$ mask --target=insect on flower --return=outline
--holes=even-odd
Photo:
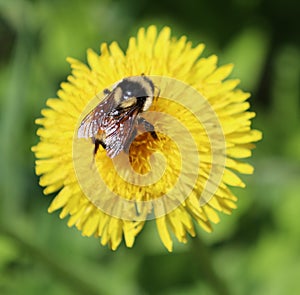
[[[193,46],[186,36],[175,37],[168,26],[159,30],[152,25],[147,28],[140,28],[136,36],[131,37],[127,49],[123,52],[117,42],[101,44],[99,54],[90,49],[87,53],[88,65],[70,57],[71,75],[58,92],[58,97],[47,99],[47,108],[42,110],[42,117],[37,119],[39,142],[32,149],[36,158],[35,170],[46,195],[57,192],[48,210],[51,213],[59,209],[61,218],[68,217],[68,226],[74,226],[85,236],[97,236],[103,244],[115,251],[122,242],[131,248],[149,219],[155,219],[159,236],[167,251],[173,251],[173,236],[181,243],[187,243],[189,236],[196,236],[195,223],[209,233],[214,229],[212,224],[220,222],[219,213],[231,214],[236,207],[237,198],[230,187],[245,187],[245,183],[235,173],[253,174],[253,167],[240,159],[251,157],[254,143],[262,138],[262,133],[252,128],[251,123],[255,113],[249,111],[248,99],[250,95],[237,88],[238,79],[228,79],[233,64],[218,66],[216,55],[202,57],[203,43]],[[92,112],[85,111],[85,107],[92,99],[94,85],[109,85],[116,73],[122,77],[117,83],[97,96],[99,100],[92,107]],[[137,136],[131,145],[129,157],[121,157],[122,152],[127,150],[135,133],[141,133],[150,130],[145,136]],[[139,75],[133,78],[132,71],[144,72],[147,68],[155,77]],[[98,158],[90,165],[94,153],[85,148],[89,144]],[[112,161],[111,157],[119,154],[121,161]],[[162,91],[161,95],[156,94],[158,85]],[[153,110],[151,122],[147,115]],[[141,117],[152,123],[155,127],[145,122]],[[167,124],[174,121],[174,125]]]
[[[145,132],[150,132],[153,138],[157,140],[157,135],[152,124],[140,116],[141,113],[147,111],[152,104],[154,96],[154,91],[155,87],[151,79],[143,75],[125,78],[116,84],[111,91],[107,89],[103,91],[105,95],[104,99],[83,119],[78,129],[78,138],[91,138],[95,146],[94,151],[95,156],[100,145],[106,150],[107,154],[110,158],[114,158],[123,150],[128,153],[130,145],[136,136],[140,127],[144,128]]]

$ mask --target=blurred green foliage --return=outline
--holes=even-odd
[[[203,1],[126,1],[32,0],[0,0],[0,85],[1,129],[0,158],[1,162],[0,191],[0,294],[131,294],[215,294],[296,295],[300,294],[300,254],[299,250],[300,238],[299,216],[300,200],[300,102],[300,60],[298,23],[299,5],[296,1],[263,0]],[[158,237],[154,223],[150,222],[139,236],[133,249],[128,249],[123,245],[115,253],[101,246],[95,238],[82,238],[76,229],[68,229],[66,223],[59,220],[58,213],[49,216],[46,212],[52,197],[42,198],[42,190],[34,173],[34,158],[29,148],[37,142],[35,120],[39,115],[47,97],[55,97],[61,81],[65,80],[70,71],[64,58],[71,56],[84,61],[87,47],[99,51],[99,43],[117,40],[125,49],[129,37],[136,34],[138,26],[153,24],[160,26],[171,25],[174,35],[186,34],[194,43],[204,42],[207,46],[205,54],[217,53],[220,65],[230,62],[236,63],[232,76],[241,78],[241,87],[252,93],[251,104],[257,115],[253,126],[264,131],[264,140],[260,142],[252,160],[256,170],[253,176],[244,178],[248,185],[246,190],[235,190],[239,196],[238,209],[230,216],[222,215],[222,221],[211,235],[199,230],[200,239],[190,239],[188,245],[175,244],[175,250],[171,255],[164,249]],[[222,282],[223,286],[214,286],[215,281]]]

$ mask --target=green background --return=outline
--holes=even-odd
[[[0,294],[131,294],[208,294],[300,295],[300,183],[300,125],[299,84],[300,80],[299,21],[299,9],[297,1],[262,0],[200,1],[118,1],[74,0],[34,1],[0,0],[0,100],[1,116],[0,120],[1,136],[0,149]],[[243,177],[247,184],[247,189],[236,189],[235,193],[239,196],[238,207],[231,216],[222,215],[220,223],[211,235],[198,228],[198,237],[190,240],[186,246],[176,243],[174,252],[169,254],[160,242],[154,222],[149,222],[137,239],[133,249],[128,249],[122,244],[116,253],[100,245],[98,239],[81,237],[80,232],[73,228],[69,229],[64,221],[59,220],[59,212],[49,215],[46,210],[54,196],[44,197],[34,172],[34,157],[29,148],[38,141],[34,119],[38,117],[48,97],[55,97],[61,81],[65,81],[70,69],[64,58],[71,56],[86,61],[86,48],[92,48],[99,52],[99,43],[117,40],[125,50],[129,36],[135,36],[138,28],[154,23],[160,28],[165,25],[170,25],[175,36],[185,35],[196,44],[202,42],[206,44],[205,57],[215,52],[219,57],[219,65],[234,62],[235,67],[232,77],[241,78],[241,88],[252,93],[251,108],[258,114],[252,125],[264,132],[264,139],[258,144],[251,161],[256,169],[254,176]]]

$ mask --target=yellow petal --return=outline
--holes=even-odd
[[[232,186],[245,187],[245,185],[242,181],[236,174],[231,171],[227,169],[225,169],[223,177],[223,181],[227,184]]]
[[[211,75],[210,74],[206,80],[207,83],[214,83],[219,82],[223,80],[231,73],[233,68],[233,64],[228,64],[223,66],[222,66],[217,69]]]
[[[164,216],[156,219],[156,223],[159,235],[163,243],[169,252],[172,252],[173,244],[172,240],[169,233],[168,229],[167,228],[166,219]]]

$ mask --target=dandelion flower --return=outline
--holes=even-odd
[[[199,224],[205,231],[212,232],[212,223],[219,223],[218,211],[229,215],[236,206],[236,199],[229,187],[245,187],[244,183],[236,173],[253,174],[253,167],[240,159],[250,157],[255,142],[261,139],[261,132],[251,129],[251,120],[256,114],[249,111],[248,94],[236,88],[240,81],[233,79],[226,79],[232,70],[232,64],[217,67],[217,57],[213,55],[207,58],[200,58],[204,45],[192,46],[185,36],[178,39],[171,37],[170,28],[165,27],[159,33],[154,25],[146,29],[142,28],[138,31],[137,37],[130,38],[128,48],[124,54],[116,42],[101,45],[100,55],[89,49],[87,53],[88,65],[68,57],[73,72],[62,85],[57,97],[46,100],[48,108],[42,109],[42,118],[35,120],[41,126],[36,133],[41,139],[32,149],[36,157],[36,172],[40,177],[40,185],[44,187],[44,194],[58,192],[47,211],[52,212],[61,208],[60,218],[69,216],[68,225],[77,227],[84,236],[100,236],[102,246],[107,244],[115,251],[124,238],[126,246],[132,247],[137,236],[148,219],[155,219],[159,235],[166,248],[171,252],[173,247],[172,233],[179,242],[186,243],[189,235],[195,236],[195,223]],[[104,98],[103,89],[113,89],[114,85],[126,77],[143,75],[151,78],[157,90],[157,95],[149,109],[143,116],[153,124],[157,135],[156,139],[146,132],[138,134],[132,143],[128,152],[123,151],[113,159],[108,156],[104,148],[100,147],[94,158],[93,153],[94,145],[91,140],[79,139],[77,133],[81,121],[88,112]]]

